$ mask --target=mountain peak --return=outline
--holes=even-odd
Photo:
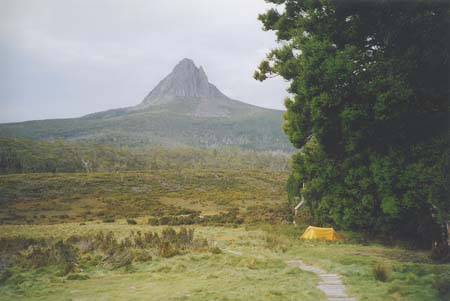
[[[147,106],[158,105],[168,103],[175,99],[184,98],[207,99],[221,97],[225,97],[215,86],[209,83],[208,78],[203,68],[196,66],[193,60],[184,57],[173,69],[172,72],[161,81],[147,96],[143,101],[140,106]]]
[[[192,68],[190,69],[196,68],[196,66],[193,60],[188,58],[184,58],[176,65],[174,69],[179,69]]]
[[[208,83],[208,79],[204,70],[201,66],[198,69],[194,62],[194,61],[188,58],[185,58],[179,62],[173,69],[172,74],[177,75],[172,79],[177,80],[182,80],[189,85],[192,83],[192,79],[197,79],[197,84],[201,86]],[[186,95],[189,96],[196,96],[194,95]]]

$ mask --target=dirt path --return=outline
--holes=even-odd
[[[320,280],[319,285],[318,283],[317,288],[324,292],[328,299],[328,301],[356,301],[356,299],[348,296],[345,292],[345,287],[342,282],[340,276],[336,274],[328,274],[322,269],[304,264],[301,260],[292,260],[287,262],[288,265],[296,267],[306,271],[312,272],[319,276]]]
[[[326,296],[328,301],[358,301],[354,298],[348,296],[345,292],[346,287],[342,282],[340,276],[337,274],[330,274],[323,270],[319,268],[305,264],[299,260],[292,260],[285,262],[290,266],[296,267],[306,271],[312,272],[319,276],[320,281],[316,287],[323,292]],[[239,256],[243,256],[242,252],[227,249],[223,249],[223,251]]]

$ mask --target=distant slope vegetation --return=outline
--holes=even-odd
[[[150,111],[139,111],[125,114],[116,113],[114,117],[108,116],[89,116],[82,118],[33,121],[0,125],[0,136],[9,137],[19,137],[42,140],[63,139],[104,143],[119,146],[166,146],[170,147],[189,146],[207,148],[226,146],[236,146],[245,149],[262,151],[267,150],[291,152],[291,147],[281,129],[281,112],[263,111],[247,117],[227,118],[201,118],[197,119],[174,112],[163,113]]]
[[[160,217],[191,214],[193,209],[209,216],[237,209],[242,213],[250,209],[248,219],[255,219],[257,214],[261,218],[270,217],[276,208],[282,208],[286,197],[285,184],[287,173],[268,170],[192,169],[170,170],[80,173],[44,173],[0,175],[0,224],[53,223],[94,220],[102,219],[106,216],[116,218],[146,216]]]
[[[209,82],[202,68],[197,68],[191,60],[183,59],[170,74],[159,83],[138,106],[111,110],[92,114],[79,118],[46,120],[4,124],[0,124],[0,137],[19,137],[42,140],[63,139],[67,140],[88,141],[119,146],[158,146],[175,147],[186,146],[206,148],[215,148],[225,146],[230,146],[259,151],[280,151],[289,152],[293,149],[281,128],[282,122],[282,111],[262,108],[228,98]]]
[[[189,147],[171,148],[156,147],[152,148],[132,148],[116,147],[89,142],[41,141],[36,141],[20,138],[0,138],[0,174],[17,173],[62,172],[83,172],[149,170],[196,168],[241,169],[260,169],[282,171],[288,170],[289,156],[281,153],[246,151],[228,148],[218,150],[212,149],[201,149]]]

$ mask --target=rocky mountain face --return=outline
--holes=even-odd
[[[0,136],[15,136],[36,139],[59,139],[93,141],[124,146],[180,146],[213,147],[231,146],[257,150],[288,151],[293,150],[281,129],[282,111],[262,108],[231,99],[225,95],[215,86],[209,82],[206,74],[202,67],[197,67],[191,59],[183,59],[174,68],[144,99],[140,104],[128,108],[116,109],[90,114],[80,118],[33,121],[0,125]]]
[[[162,80],[148,95],[143,101],[141,105],[142,107],[166,103],[179,97],[202,98],[210,99],[223,98],[227,98],[213,84],[209,83],[207,76],[202,67],[197,68],[192,60],[185,58],[176,65],[171,73]]]
[[[230,99],[225,95],[214,85],[209,82],[206,73],[202,67],[197,67],[191,59],[185,58],[176,65],[171,73],[162,80],[144,99],[140,104],[132,108],[132,110],[140,110],[151,109],[159,106],[172,105],[182,107],[190,107],[184,112],[188,115],[195,117],[230,117],[234,114],[239,113],[239,110],[245,110],[252,106]]]

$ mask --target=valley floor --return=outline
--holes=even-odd
[[[287,261],[296,259],[342,276],[348,294],[360,300],[440,300],[434,285],[436,278],[450,270],[450,265],[433,264],[424,253],[373,245],[365,246],[349,243],[299,241],[298,237],[303,229],[290,226],[272,226],[263,224],[258,226],[223,227],[193,226],[196,238],[207,238],[210,249],[190,252],[168,258],[157,257],[145,262],[136,262],[124,268],[108,268],[102,264],[92,265],[80,263],[80,271],[75,275],[87,275],[87,279],[80,277],[61,276],[55,267],[50,266],[33,269],[14,268],[10,277],[1,284],[0,300],[326,300],[325,295],[315,287],[319,280],[316,275],[288,265]],[[0,225],[0,238],[18,237],[67,239],[74,235],[92,234],[101,231],[113,231],[119,240],[134,232],[151,230],[159,233],[164,227],[147,225],[145,217],[136,219],[138,225],[130,225],[123,219],[110,223],[95,221],[83,223],[69,223],[49,225]],[[384,282],[375,280],[372,269],[375,263],[383,263],[389,271],[389,278]]]
[[[384,301],[447,300],[449,291],[450,264],[435,264],[426,253],[376,245],[361,245],[348,232],[346,242],[300,241],[299,237],[307,225],[297,226],[284,224],[286,196],[285,187],[287,173],[264,170],[185,169],[136,172],[93,173],[15,174],[0,176],[0,300],[284,300],[326,300],[326,296],[316,287],[320,279],[314,274],[289,265],[288,261],[297,260],[331,273],[341,275],[348,295],[359,300]],[[379,267],[387,279],[375,280],[374,267]]]

